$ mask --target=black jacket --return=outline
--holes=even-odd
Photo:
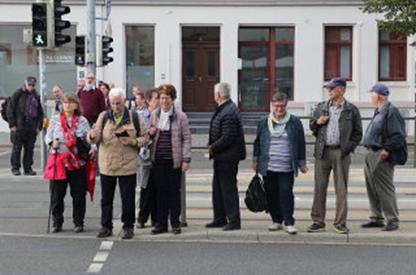
[[[19,130],[20,129],[25,129],[32,128],[41,130],[43,121],[44,115],[39,96],[34,89],[31,93],[34,93],[36,99],[38,104],[38,110],[34,125],[28,125],[25,121],[25,117],[26,99],[30,92],[28,92],[22,88],[16,90],[12,96],[7,109],[7,115],[9,126],[10,128],[15,127]]]
[[[343,109],[339,118],[340,144],[342,158],[353,152],[360,142],[362,137],[362,126],[360,113],[357,107],[346,100]],[[318,104],[310,121],[310,128],[313,134],[316,138],[314,155],[316,159],[322,159],[324,151],[326,136],[327,124],[318,126],[317,121],[321,115],[329,113],[329,101],[325,101]]]
[[[211,151],[210,158],[219,161],[237,161],[245,159],[246,152],[243,127],[242,126],[240,112],[237,106],[230,100],[228,100],[221,105],[216,107],[216,109],[210,122],[209,139],[209,144],[211,147]]]

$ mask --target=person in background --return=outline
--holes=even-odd
[[[139,211],[137,221],[137,228],[144,228],[149,216],[151,216],[151,222],[152,226],[156,226],[157,217],[156,202],[156,186],[154,178],[155,178],[154,172],[152,168],[152,163],[147,152],[149,146],[144,146],[140,149],[139,156],[139,169],[137,179],[138,185],[140,189]],[[153,89],[146,92],[144,96],[146,107],[137,112],[142,118],[148,130],[150,137],[153,137],[156,132],[156,128],[151,126],[151,113],[159,107],[159,97],[157,89]]]
[[[51,204],[51,211],[53,219],[53,226],[52,233],[56,233],[61,232],[64,220],[64,200],[67,188],[69,184],[72,200],[74,232],[79,233],[84,231],[84,222],[86,207],[86,191],[87,187],[86,180],[85,167],[86,161],[81,158],[78,154],[76,143],[77,138],[85,139],[90,129],[87,119],[83,117],[80,105],[79,100],[75,94],[68,93],[63,95],[62,100],[62,110],[60,113],[53,115],[45,136],[45,143],[49,146],[51,154],[57,154],[57,159],[63,159],[67,165],[65,166],[66,172],[66,179],[62,180],[50,180]],[[94,157],[96,148],[94,146],[89,153],[90,157]]]
[[[107,108],[109,107],[109,99],[108,95],[110,90],[110,86],[106,83],[101,81],[99,84],[99,88],[105,98],[106,109]]]
[[[174,101],[176,98],[176,90],[173,85],[167,84],[158,87],[160,107],[152,112],[152,125],[157,128],[151,147],[151,158],[154,165],[154,170],[155,180],[157,187],[157,224],[151,233],[156,234],[167,232],[168,222],[169,215],[173,234],[180,234],[181,232],[179,217],[181,210],[180,190],[182,173],[189,169],[191,160],[191,134],[188,119],[185,113],[179,110],[174,107]]]
[[[24,174],[33,176],[37,174],[32,168],[33,163],[34,147],[37,135],[43,127],[44,112],[40,101],[40,97],[37,93],[35,88],[36,84],[36,78],[32,76],[28,76],[25,81],[23,87],[20,88],[13,94],[7,107],[7,115],[11,138],[13,145],[11,156],[11,171],[13,175],[17,176],[21,175],[20,169],[21,165],[21,150],[24,148],[23,162]]]
[[[54,114],[57,114],[61,112],[62,110],[62,98],[64,94],[64,92],[61,86],[57,84],[55,84],[52,88],[52,98],[55,102],[54,107]]]
[[[136,103],[136,98],[139,93],[142,94],[144,94],[143,93],[139,87],[140,86],[134,85],[131,90],[132,96],[132,97],[127,99],[126,102],[126,107],[130,110],[135,110],[137,106]]]
[[[294,176],[297,176],[299,169],[303,174],[308,171],[306,164],[306,149],[304,131],[301,121],[294,115],[286,111],[288,102],[288,98],[286,94],[278,92],[271,99],[272,112],[267,116],[261,119],[258,124],[256,138],[254,142],[253,163],[253,168],[256,173],[260,173],[264,179],[268,205],[268,209],[273,222],[269,229],[271,231],[283,229],[290,234],[296,234],[297,230],[294,226],[295,220],[293,216],[294,210],[294,197],[293,192]],[[281,226],[284,221],[285,227]]]
[[[85,80],[83,79],[77,81],[76,91],[78,91],[84,88],[85,84]]]
[[[101,91],[95,86],[95,75],[89,71],[86,76],[85,85],[82,89],[78,90],[77,94],[80,100],[81,106],[83,110],[85,116],[89,122],[91,127],[95,123],[99,115],[102,111],[106,110],[105,98]]]

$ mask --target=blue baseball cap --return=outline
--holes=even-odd
[[[381,83],[379,83],[375,84],[371,89],[370,92],[374,92],[380,95],[384,96],[388,96],[389,94],[389,90],[387,86]]]
[[[336,77],[337,78],[332,78],[329,82],[324,85],[324,88],[327,88],[332,89],[339,86],[346,87],[346,80],[344,78]]]

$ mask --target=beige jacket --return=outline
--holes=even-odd
[[[124,176],[136,174],[138,167],[138,148],[149,142],[149,138],[145,124],[139,115],[140,129],[140,133],[139,137],[136,137],[136,130],[132,121],[132,117],[131,112],[125,113],[124,112],[123,119],[126,123],[116,129],[113,119],[107,118],[103,129],[102,124],[107,111],[103,111],[98,117],[95,128],[100,130],[97,137],[92,140],[89,133],[86,140],[90,143],[99,143],[98,161],[100,173],[109,176]],[[137,140],[137,145],[130,144],[126,145],[122,144],[115,135],[116,132],[122,132],[125,130],[128,132],[129,136]]]

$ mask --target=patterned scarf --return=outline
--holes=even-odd
[[[268,121],[268,128],[272,136],[275,137],[279,138],[284,134],[286,125],[290,118],[291,114],[288,112],[285,113],[285,117],[281,120],[277,120],[275,117],[273,112],[269,114]]]

